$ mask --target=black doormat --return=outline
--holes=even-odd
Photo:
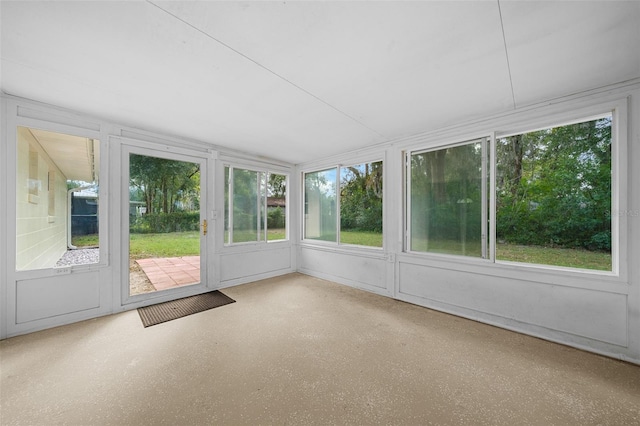
[[[221,306],[236,302],[218,290],[210,292],[145,307],[138,308],[138,312],[145,328],[151,326]]]

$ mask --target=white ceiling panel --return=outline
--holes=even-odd
[[[640,77],[640,1],[595,1],[589,2],[533,1],[528,2],[501,2],[505,36],[512,75],[515,101],[520,106],[609,84]]]
[[[519,106],[617,82],[640,77],[639,38],[640,2],[355,2],[100,2],[4,2],[0,2],[2,26],[2,90],[7,93],[57,105],[136,127],[194,139],[294,163],[300,163],[474,118],[507,111]]]
[[[222,43],[250,57],[294,84],[308,91],[388,138],[409,134],[469,117],[468,111],[485,114],[500,111],[513,106],[497,2],[391,2],[237,3],[226,2],[213,9],[207,3],[157,2],[158,6],[187,23],[200,29]],[[465,92],[464,100],[452,95]]]

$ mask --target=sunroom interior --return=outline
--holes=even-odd
[[[640,2],[165,2],[51,2],[2,2],[2,134],[0,338],[4,339],[187,296],[293,273],[300,273],[633,363],[640,363],[640,72]],[[135,231],[149,225],[153,207],[142,171],[155,165],[191,170],[179,190],[192,195],[163,204],[163,214],[177,206],[195,218],[189,231],[195,240],[193,279],[140,292],[131,289]],[[74,250],[71,195],[88,188],[96,191],[94,258],[69,264],[57,263],[67,251]],[[524,233],[542,250],[559,250],[546,257],[511,252],[526,246]],[[553,181],[541,179],[561,165],[566,175],[554,175],[555,196],[544,198],[541,191]],[[360,179],[367,195],[356,199],[348,185]],[[509,221],[517,215],[536,218],[537,227]],[[563,261],[571,252],[600,260]],[[554,226],[574,234],[541,234]],[[574,188],[570,195],[559,190],[561,181]],[[516,197],[523,210],[506,210]]]

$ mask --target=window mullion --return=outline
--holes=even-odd
[[[337,244],[340,244],[341,238],[340,239],[341,225],[341,218],[340,214],[341,210],[340,203],[341,205],[341,167],[339,164],[336,168],[336,228],[336,240]]]
[[[489,150],[489,180],[490,184],[489,193],[489,257],[490,261],[495,262],[496,248],[496,162],[496,133],[492,132],[489,143],[490,143]]]
[[[233,203],[234,197],[233,185],[234,173],[233,174],[234,168],[229,166],[228,189],[229,198],[228,203],[229,208],[228,217],[228,224],[229,240],[229,244],[233,244],[233,217],[234,207]]]

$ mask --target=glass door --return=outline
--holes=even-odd
[[[125,147],[123,156],[127,174],[125,180],[128,198],[123,204],[124,211],[124,241],[127,246],[128,285],[127,290],[129,301],[136,301],[173,293],[183,295],[206,285],[206,236],[209,232],[206,217],[206,158],[143,148]]]

